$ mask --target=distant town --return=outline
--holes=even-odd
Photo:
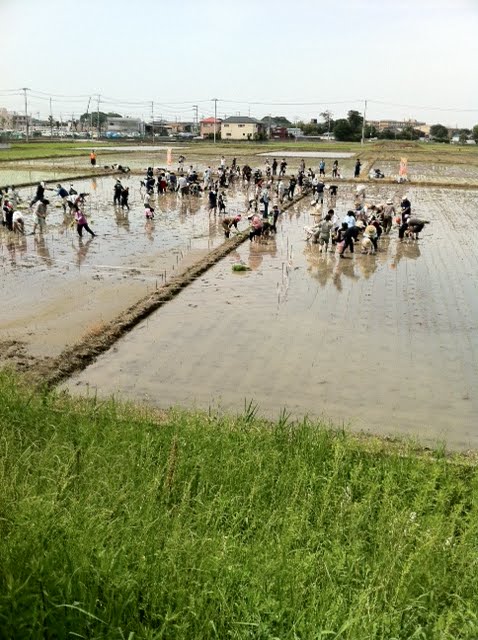
[[[155,140],[159,138],[236,141],[287,140],[310,140],[343,141],[388,139],[430,141],[458,144],[475,144],[478,140],[478,125],[472,129],[426,123],[413,119],[392,120],[388,119],[363,121],[362,115],[356,111],[349,111],[347,118],[334,120],[331,112],[327,111],[307,122],[300,120],[293,122],[283,116],[266,116],[260,119],[245,115],[234,115],[222,118],[216,117],[180,121],[176,120],[154,119],[147,120],[123,115],[115,112],[106,113],[101,111],[86,112],[77,118],[58,119],[51,115],[46,119],[0,108],[0,138],[4,141],[46,138],[109,139],[134,139]]]

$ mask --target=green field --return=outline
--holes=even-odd
[[[257,421],[250,405],[241,416],[228,418],[175,411],[163,414],[110,402],[75,401],[61,395],[36,392],[5,372],[0,377],[0,638],[167,638],[394,639],[453,639],[478,637],[478,474],[471,460],[446,458],[443,451],[425,454],[406,444],[389,444],[306,422],[292,426],[283,415],[274,425]]]

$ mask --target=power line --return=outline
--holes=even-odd
[[[364,98],[357,98],[342,100],[333,99],[321,101],[298,101],[294,102],[276,101],[234,100],[223,98],[217,98],[222,102],[230,104],[258,106],[313,106],[323,106],[362,103]],[[368,99],[368,103],[404,108],[409,108],[436,111],[464,113],[471,113],[478,112],[478,108],[444,107],[438,106],[406,104],[377,99]],[[98,94],[94,92],[83,94],[73,94],[53,93],[29,88],[29,95],[39,100],[49,101],[50,97],[61,102],[75,102]],[[107,104],[144,107],[151,105],[151,99],[133,100],[102,96],[102,103]],[[181,106],[192,108],[196,105],[210,102],[210,99],[163,102],[153,99],[156,105],[178,111]],[[23,97],[23,88],[0,89],[0,96],[9,97],[16,96]]]
[[[370,103],[405,108],[411,108],[415,109],[428,110],[448,112],[458,112],[462,113],[473,112],[478,112],[478,109],[464,109],[448,107],[441,107],[423,106],[406,104],[402,104],[390,102],[375,100],[369,100]]]

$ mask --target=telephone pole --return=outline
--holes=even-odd
[[[28,105],[27,92],[30,88],[21,88],[24,93],[25,114],[26,122],[26,142],[29,142],[29,132],[28,111]]]
[[[151,108],[152,126],[152,142],[154,143],[155,134],[154,131],[154,101],[152,101],[151,104]]]
[[[366,114],[367,106],[367,100],[365,100],[364,103],[364,113],[363,118],[362,129],[361,144],[363,147],[364,142],[365,132]]]
[[[99,93],[98,95],[97,100],[97,135],[98,141],[100,138],[100,101],[101,97]]]
[[[216,98],[212,99],[214,103],[214,123],[213,127],[214,145],[216,142],[216,138],[217,118],[217,104],[218,100],[219,99]]]
[[[53,137],[53,123],[52,104],[52,99],[51,96],[49,100],[50,106],[50,138],[52,141]]]
[[[195,132],[197,135],[199,130],[198,111],[198,105],[193,105],[194,119],[194,124]]]

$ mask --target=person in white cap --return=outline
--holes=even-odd
[[[393,199],[388,199],[382,213],[383,230],[385,234],[389,234],[392,227],[393,218],[396,214],[395,208],[393,204]]]
[[[44,193],[46,189],[46,185],[44,181],[43,181],[39,183],[37,187],[35,196],[33,200],[32,200],[30,204],[31,208],[36,202],[43,200],[44,196]]]

